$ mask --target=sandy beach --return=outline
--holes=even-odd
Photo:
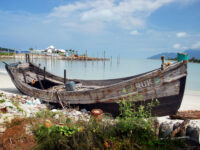
[[[184,95],[183,100],[181,105],[180,110],[200,110],[200,91],[192,91],[186,90]],[[6,72],[7,71],[1,71],[0,74],[0,91],[8,93],[11,93],[20,94],[20,93],[15,87],[10,78]]]

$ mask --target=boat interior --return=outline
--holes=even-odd
[[[60,91],[60,90],[75,91],[82,91],[98,89],[107,86],[129,80],[138,76],[143,75],[141,74],[137,75],[128,77],[115,79],[101,80],[87,80],[69,79],[67,78],[65,79],[61,77],[56,76],[40,68],[40,66],[36,66],[35,64],[31,63],[19,63],[19,64],[15,66],[11,66],[15,71],[13,72],[14,76],[17,76],[20,81],[23,82],[32,87],[35,88],[43,90],[51,90],[49,91],[56,89]],[[66,80],[66,84],[64,84],[64,80]],[[67,88],[67,86],[71,87],[71,89]],[[147,73],[142,73],[145,74]]]

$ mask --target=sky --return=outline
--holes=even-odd
[[[0,47],[14,48],[22,50],[28,50],[29,48],[40,49],[44,49],[53,44],[56,48],[67,49],[73,49],[77,50],[81,53],[84,53],[87,49],[87,53],[92,56],[103,56],[103,51],[106,51],[106,56],[108,57],[113,56],[113,58],[118,56],[126,58],[144,58],[163,52],[177,52],[189,49],[200,50],[200,0],[0,0]]]

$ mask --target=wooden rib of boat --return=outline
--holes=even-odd
[[[152,114],[158,116],[171,115],[175,114],[179,108],[181,104],[184,92],[187,73],[187,63],[182,61],[183,62],[177,62],[166,66],[162,64],[162,67],[149,72],[133,76],[123,78],[104,80],[92,80],[66,79],[52,74],[42,69],[38,66],[30,62],[24,63],[6,64],[5,67],[14,84],[18,90],[22,93],[30,96],[35,97],[47,102],[54,103],[70,104],[72,106],[78,106],[81,108],[85,108],[88,110],[95,108],[101,109],[105,112],[111,113],[115,116],[119,114],[119,106],[117,102],[124,99],[129,99],[133,100],[136,105],[149,103],[153,99],[157,99],[161,103],[157,106],[153,107]],[[75,85],[75,91],[67,91],[64,83],[65,79],[67,81],[74,81]],[[136,98],[136,95],[140,95],[140,98]],[[126,89],[126,92],[123,91]]]

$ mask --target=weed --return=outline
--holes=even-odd
[[[36,113],[36,117],[41,118],[53,118],[56,114],[56,113],[49,110],[43,110],[45,111],[40,111]]]
[[[0,105],[1,104],[5,102],[5,99],[1,99],[0,101]]]

